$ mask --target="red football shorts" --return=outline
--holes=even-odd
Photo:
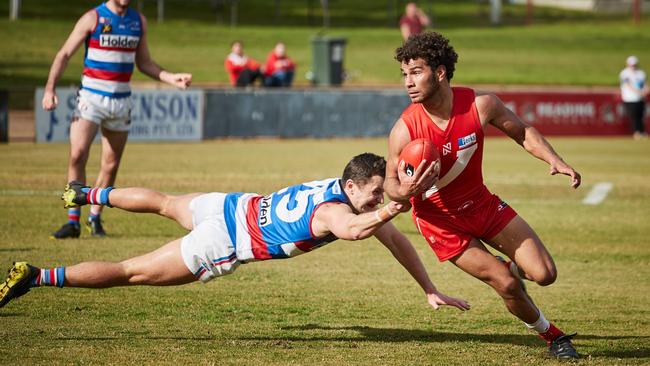
[[[435,253],[441,263],[463,252],[468,246],[472,238],[485,239],[490,239],[494,237],[517,215],[516,211],[496,195],[492,195],[486,200],[482,200],[481,204],[475,207],[470,207],[457,214],[427,213],[412,217],[418,229]]]

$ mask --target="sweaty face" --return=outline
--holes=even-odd
[[[404,82],[404,85],[410,98],[413,103],[420,103],[434,95],[440,86],[438,81],[434,72],[425,60],[419,58],[401,63],[401,71]]]
[[[378,176],[374,176],[367,181],[368,182],[357,184],[355,182],[352,192],[349,196],[354,209],[360,213],[374,211],[384,200],[384,192],[383,188],[384,178]]]

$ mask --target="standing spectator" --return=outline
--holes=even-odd
[[[274,87],[290,87],[294,78],[295,63],[286,54],[286,48],[284,43],[278,42],[268,56],[266,61],[265,70],[265,78],[264,82],[265,86]]]
[[[619,76],[620,80],[621,97],[626,109],[627,114],[630,119],[634,131],[633,136],[636,139],[644,139],[648,137],[644,127],[645,103],[645,99],[649,93],[649,89],[646,80],[646,75],[644,71],[640,69],[638,65],[639,61],[636,56],[629,56],[626,61],[626,67],[621,71]]]
[[[243,49],[243,45],[241,41],[234,41],[231,46],[231,52],[227,57],[224,64],[225,68],[229,73],[231,85],[239,87],[245,87],[254,84],[257,79],[262,77],[262,73],[260,71],[260,64],[253,59],[245,55]]]
[[[147,22],[144,16],[129,7],[130,0],[109,0],[86,12],[78,21],[65,42],[56,55],[51,66],[42,101],[43,110],[54,110],[58,103],[55,87],[71,58],[81,46],[85,46],[83,76],[70,126],[70,152],[67,169],[67,181],[86,182],[86,167],[91,145],[98,131],[101,130],[101,165],[95,186],[106,187],[114,185],[131,124],[131,112],[132,106],[130,81],[135,65],[144,75],[185,90],[191,83],[193,75],[186,73],[172,73],[163,69],[150,56],[147,39]],[[76,207],[68,210],[68,222],[52,235],[53,239],[76,238],[80,237],[80,209]],[[106,236],[100,216],[103,207],[94,205],[90,209],[88,228],[92,236]]]
[[[430,25],[430,19],[415,3],[411,2],[406,5],[405,14],[401,17],[400,22],[400,30],[404,41],[406,41],[411,35],[418,34],[422,32],[424,28]]]

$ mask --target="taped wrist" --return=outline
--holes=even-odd
[[[386,205],[380,209],[375,211],[375,216],[378,222],[386,222],[390,220],[397,215],[398,212],[394,211],[392,211],[388,205]]]

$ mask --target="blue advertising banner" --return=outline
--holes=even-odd
[[[186,141],[201,140],[203,135],[204,99],[202,90],[134,90],[132,96],[133,108],[131,112],[131,129],[129,135],[129,141],[168,141],[179,140]],[[69,129],[74,109],[76,105],[77,88],[57,88],[57,94],[59,101],[58,107],[53,111],[44,111],[41,107],[41,102],[43,95],[43,88],[38,88],[35,93],[36,142],[67,142],[69,138]]]

